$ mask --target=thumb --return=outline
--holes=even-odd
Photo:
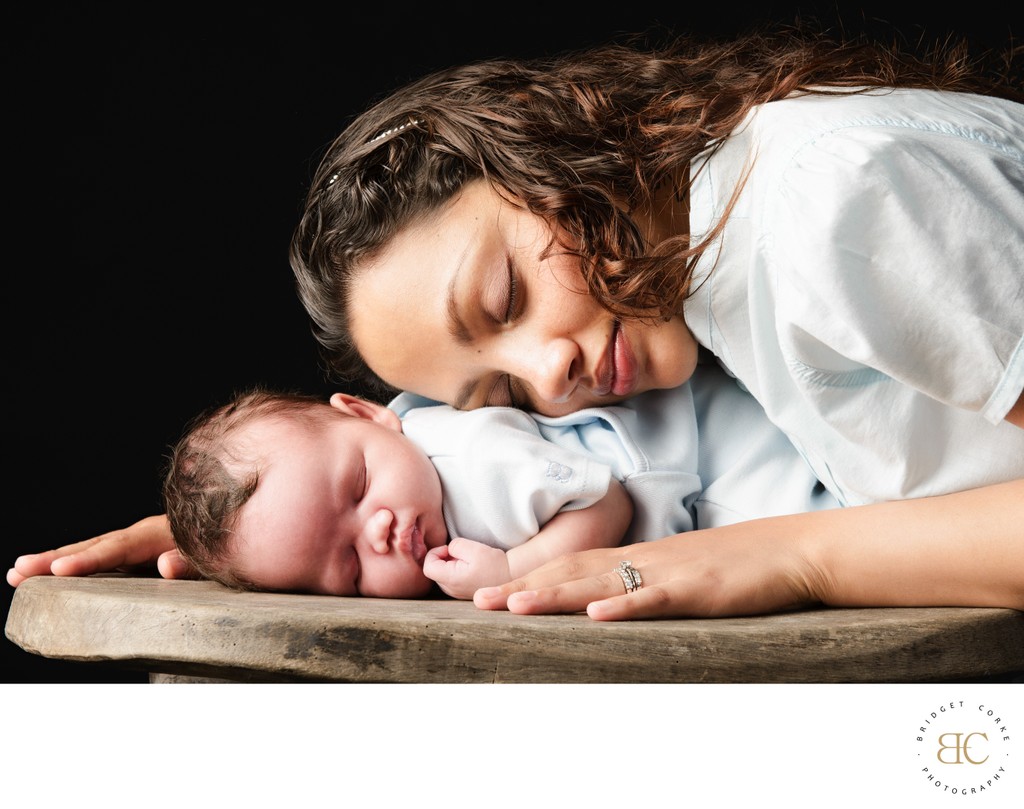
[[[157,558],[157,568],[162,577],[168,579],[199,579],[203,578],[197,569],[181,556],[177,549],[173,549],[164,552]]]

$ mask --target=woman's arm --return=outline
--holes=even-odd
[[[41,553],[24,555],[18,558],[6,575],[9,585],[16,587],[28,578],[39,575],[80,576],[155,563],[164,578],[197,578],[198,574],[176,551],[172,534],[165,515],[155,515],[141,520],[124,529],[120,529],[86,540]]]
[[[526,614],[586,611],[592,619],[613,620],[660,617],[744,615],[770,613],[816,603],[834,606],[976,606],[1024,609],[1024,481],[1015,481],[948,495],[770,518],[688,533],[629,547],[628,556],[643,576],[644,588],[627,596],[614,568],[628,553],[621,548],[569,554],[505,585],[476,592],[474,600],[478,607]]]

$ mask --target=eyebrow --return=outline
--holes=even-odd
[[[464,320],[460,314],[456,291],[457,282],[462,266],[461,256],[446,290],[446,318],[448,331],[459,345],[467,346],[472,343],[472,336]],[[477,380],[471,380],[463,385],[452,403],[453,408],[461,410],[465,408],[477,386]]]

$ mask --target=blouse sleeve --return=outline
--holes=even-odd
[[[858,384],[858,375],[882,373],[947,405],[979,412],[990,422],[999,423],[1019,397],[1024,384],[1024,142],[1010,136],[1024,131],[1024,108],[1015,107],[1022,120],[1008,122],[1002,137],[989,136],[987,129],[882,127],[840,129],[801,148],[778,177],[778,203],[763,211],[765,239],[771,239],[779,337],[794,374],[829,377],[829,384]]]

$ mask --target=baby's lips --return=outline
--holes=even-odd
[[[417,562],[421,562],[425,557],[427,553],[427,548],[418,523],[413,526],[410,534],[411,548],[411,552],[414,558]]]

